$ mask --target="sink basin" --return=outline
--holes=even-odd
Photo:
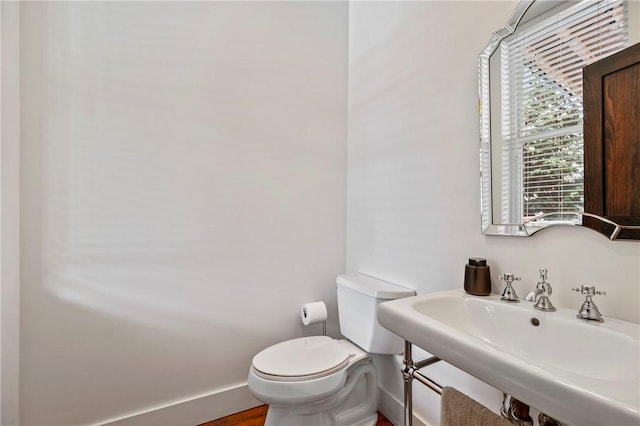
[[[378,309],[378,320],[384,327],[460,369],[565,423],[576,425],[640,426],[640,324],[607,318],[604,323],[594,323],[576,319],[577,310],[560,308],[555,312],[544,312],[533,309],[533,303],[523,301],[513,304],[500,301],[497,295],[482,297],[468,295],[461,289],[400,299],[382,303]]]

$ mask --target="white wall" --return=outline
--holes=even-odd
[[[1,2],[0,7],[0,171],[0,218],[0,402],[0,424],[8,426],[18,424],[19,408],[19,340],[20,292],[19,251],[20,200],[19,181],[20,137],[19,48],[19,4],[15,2]]]
[[[361,271],[416,289],[419,294],[463,286],[464,264],[471,255],[487,258],[494,276],[510,271],[522,277],[515,287],[522,294],[536,285],[539,267],[547,267],[554,290],[552,301],[558,306],[578,308],[583,299],[570,289],[586,283],[607,291],[607,297],[598,297],[597,302],[604,315],[639,322],[640,318],[640,245],[636,242],[611,242],[594,232],[578,227],[555,227],[527,239],[485,236],[480,234],[478,166],[477,55],[486,44],[492,31],[504,25],[517,2],[472,1],[467,2],[351,2],[349,14],[349,125],[348,167],[347,266],[348,271]],[[496,410],[500,393],[451,368],[432,367],[430,373],[444,385],[454,385]],[[417,384],[416,412],[428,422],[438,424],[439,397]],[[380,363],[383,390],[402,400],[398,359]],[[384,413],[397,420],[398,413],[390,409]]]
[[[320,331],[302,329],[298,309],[303,302],[325,299],[330,307],[329,333],[336,334],[335,277],[345,269],[347,35],[348,7],[346,3],[134,2],[23,2],[22,6],[22,214],[21,425],[67,425],[103,422],[185,401],[199,411],[173,409],[171,418],[137,417],[138,424],[195,424],[255,405],[246,392],[246,377],[253,354],[280,340]]]
[[[300,328],[297,309],[305,301],[325,299],[330,307],[329,334],[337,334],[334,279],[345,268],[345,196],[347,200],[347,266],[409,286],[422,293],[461,286],[467,256],[487,256],[494,275],[508,271],[521,275],[520,292],[534,286],[539,266],[549,267],[556,305],[577,307],[581,300],[569,288],[591,282],[609,292],[598,303],[605,315],[639,321],[640,244],[610,241],[581,228],[554,228],[526,240],[479,235],[476,57],[493,30],[504,24],[516,2],[353,2],[349,7],[338,3],[25,3],[21,4],[22,200],[21,424],[86,424],[121,419],[118,424],[196,424],[255,404],[246,391],[246,373],[253,353],[277,341],[316,331]],[[495,409],[500,393],[453,369],[435,367],[434,378],[457,387]],[[386,395],[401,397],[397,358],[390,362],[378,362]],[[417,386],[416,411],[429,422],[437,423],[439,398]],[[347,111],[347,73],[349,100],[348,191],[345,195]],[[2,317],[4,328],[6,295],[3,264]],[[347,24],[349,28],[349,65],[347,72]],[[3,385],[6,358],[2,351]]]

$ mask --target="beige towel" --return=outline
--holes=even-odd
[[[510,422],[490,410],[464,394],[451,387],[445,387],[442,394],[441,405],[441,416],[440,418],[441,426],[511,426]]]

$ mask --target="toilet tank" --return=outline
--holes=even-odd
[[[381,302],[416,295],[414,290],[396,285],[359,273],[350,273],[337,276],[337,296],[340,330],[343,335],[369,353],[386,354],[394,354],[401,353],[404,349],[404,340],[384,328],[377,322],[377,307]]]

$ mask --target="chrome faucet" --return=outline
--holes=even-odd
[[[595,304],[592,299],[594,295],[606,295],[606,291],[596,291],[595,286],[582,285],[580,288],[571,288],[575,292],[580,292],[586,298],[581,307],[577,315],[576,314],[577,318],[590,321],[603,322],[604,320],[599,310]]]
[[[552,294],[552,286],[546,281],[548,272],[547,268],[542,268],[539,270],[540,274],[540,280],[537,284],[535,289],[531,291],[525,296],[525,300],[532,302],[534,302],[534,308],[542,311],[549,312],[557,311],[548,297]]]
[[[520,277],[516,277],[511,273],[506,273],[496,278],[499,280],[505,280],[506,286],[502,294],[501,299],[503,301],[511,303],[516,303],[520,301],[512,285],[513,282],[521,279]]]

